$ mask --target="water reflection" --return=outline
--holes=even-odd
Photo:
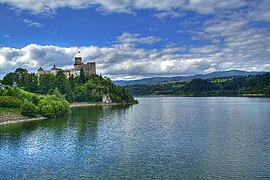
[[[124,106],[101,106],[79,107],[73,107],[71,115],[66,117],[48,119],[40,121],[24,122],[4,125],[0,125],[0,142],[5,139],[14,140],[14,141],[19,140],[22,134],[30,134],[38,130],[43,129],[49,129],[59,135],[65,132],[66,129],[72,127],[73,131],[75,131],[77,135],[76,135],[78,139],[83,139],[86,135],[89,130],[94,135],[97,131],[98,126],[100,120],[105,117],[117,114],[121,115],[125,114],[127,110],[132,106],[130,105],[126,105]]]
[[[35,178],[54,179],[182,179],[248,179],[269,178],[270,158],[270,120],[270,99],[251,98],[188,98],[160,97],[158,98],[140,98],[140,104],[133,106],[111,106],[83,107],[73,108],[73,112],[69,117],[58,119],[51,119],[44,121],[23,123],[4,126],[0,126],[0,177],[17,179],[21,177],[28,179]]]

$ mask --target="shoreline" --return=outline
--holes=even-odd
[[[49,118],[41,116],[35,117],[30,117],[24,116],[18,113],[10,112],[2,112],[4,113],[0,113],[0,125],[5,125],[18,123],[23,122],[36,121],[48,119]],[[70,103],[70,108],[74,107],[78,107],[95,106],[107,106],[124,105],[128,105],[139,104],[137,103],[96,103],[80,102]]]
[[[233,95],[234,94],[230,95],[133,95],[136,97],[270,97],[270,95],[262,94],[242,94],[236,95],[238,94]]]
[[[108,106],[123,105],[128,105],[139,104],[137,103],[105,103],[99,102],[95,103],[83,102],[74,102],[76,103],[71,103],[70,105],[71,109],[73,107],[78,107],[93,106]]]
[[[21,114],[9,112],[5,112],[7,113],[0,113],[1,118],[0,119],[0,125],[4,125],[17,123],[24,122],[35,121],[44,120],[48,118],[46,117],[41,116],[37,117],[29,117],[21,115]]]
[[[242,94],[239,96],[246,97],[270,97],[270,95],[260,94]]]

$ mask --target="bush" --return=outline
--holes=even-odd
[[[97,93],[89,93],[88,96],[88,101],[91,102],[101,102],[102,100],[102,96]]]
[[[22,109],[21,114],[23,115],[31,117],[35,117],[37,115],[38,109],[33,103],[28,101],[28,100],[25,99],[21,107],[21,111]]]
[[[21,106],[22,102],[22,101],[15,97],[11,96],[0,96],[0,107],[13,108],[19,108]]]
[[[56,117],[60,117],[68,115],[70,112],[70,110],[69,103],[68,103],[64,100],[60,101],[54,101],[52,105],[54,110],[55,114]]]
[[[66,100],[62,100],[58,99],[55,97],[48,95],[46,96],[40,100],[38,106],[42,115],[48,117],[60,117],[68,115],[70,113],[70,109],[69,104]]]
[[[121,102],[121,98],[113,94],[110,94],[110,99],[111,97],[112,102],[120,103]]]
[[[33,95],[31,100],[36,106],[39,102],[39,98],[38,97],[34,95],[34,97]]]
[[[52,117],[51,118],[55,117],[55,114],[53,109],[51,105],[45,105],[41,107],[41,112],[42,116],[48,117]]]

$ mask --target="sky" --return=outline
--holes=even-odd
[[[80,51],[84,62],[95,61],[97,65],[97,73],[109,77],[114,80],[125,80],[138,79],[147,77],[189,75],[210,73],[216,71],[234,70],[257,71],[270,71],[270,0],[228,0],[224,1],[218,0],[60,0],[0,0],[0,78],[19,67],[25,68],[31,72],[35,72],[40,66],[44,69],[50,69],[54,64],[58,67],[64,69],[73,68],[75,54]]]

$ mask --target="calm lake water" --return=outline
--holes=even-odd
[[[270,178],[270,98],[221,97],[148,97],[146,98],[138,98],[140,104],[131,106],[79,107],[72,109],[73,113],[69,117],[35,122],[29,122],[0,126],[0,179],[124,179],[249,179]]]

